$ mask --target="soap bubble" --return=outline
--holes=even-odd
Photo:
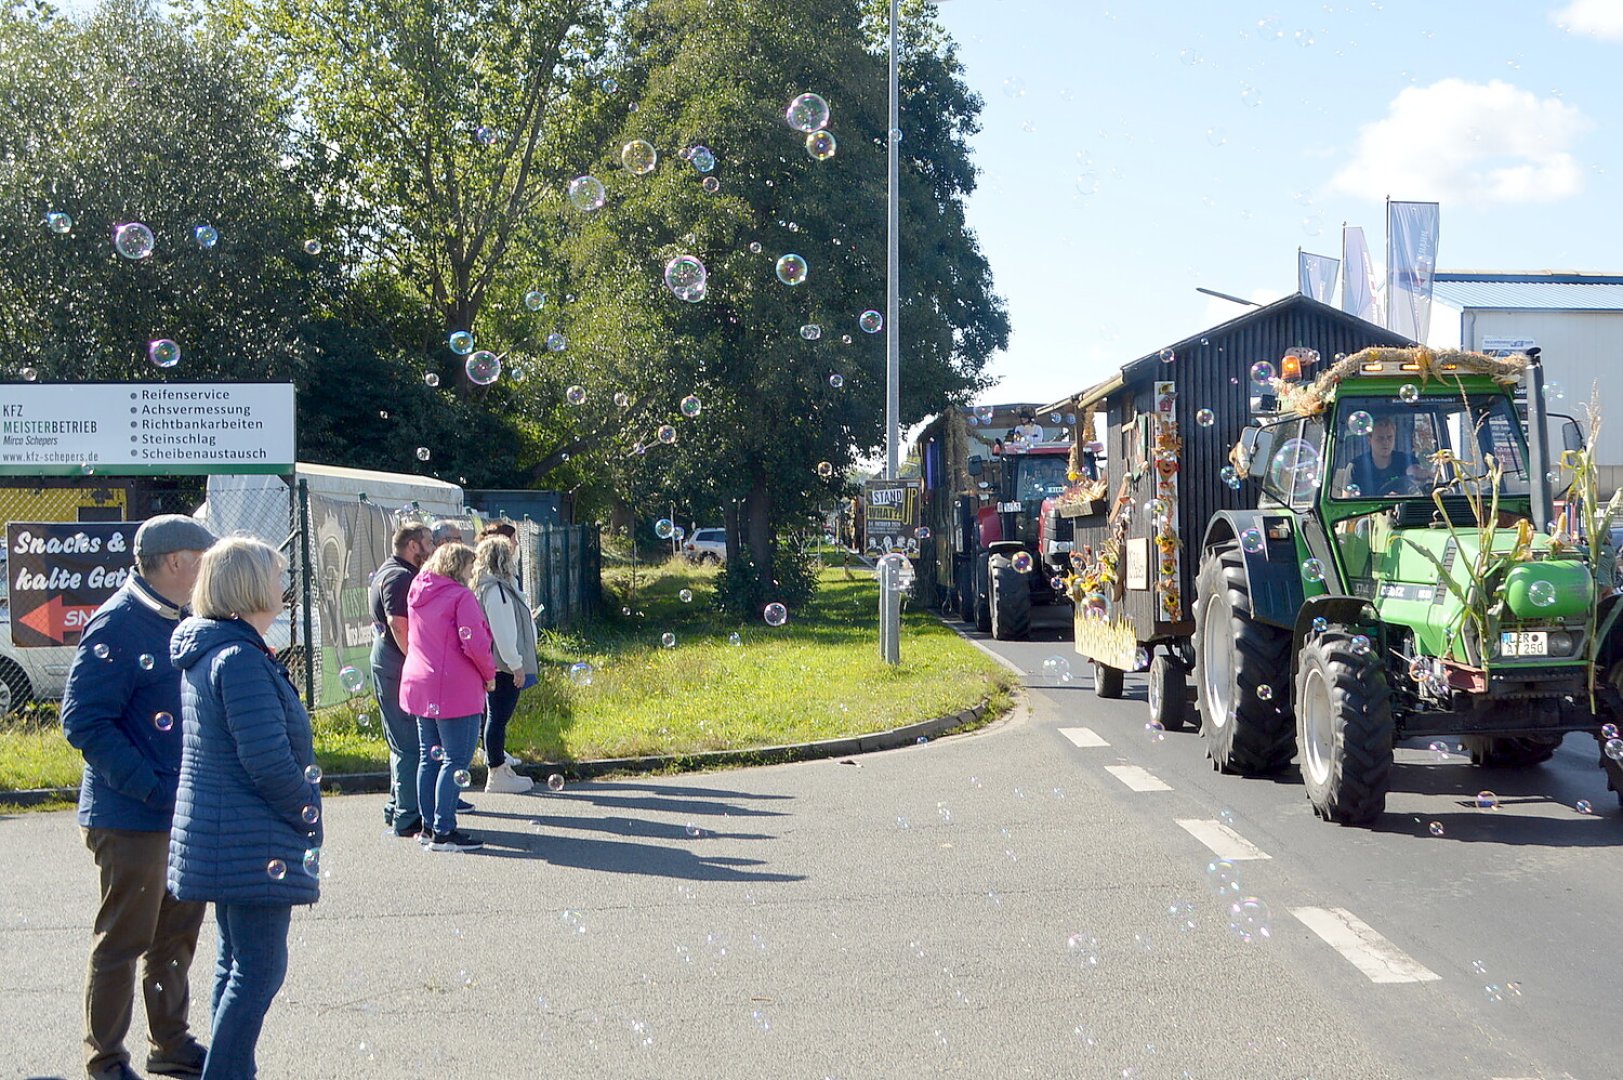
[[[1580,814],[1589,815],[1593,813],[1593,808],[1591,803],[1587,800],[1580,799],[1576,802],[1575,807],[1576,811]]]
[[[321,768],[318,764],[311,764],[304,769],[304,776],[307,782],[312,783],[319,783],[322,779],[324,774]]]
[[[621,152],[621,163],[626,170],[634,175],[646,175],[654,170],[657,164],[658,156],[656,149],[647,140],[635,139],[626,143]]]
[[[46,223],[50,231],[59,235],[67,234],[73,228],[74,220],[70,214],[62,211],[49,211],[46,216]]]
[[[1248,553],[1257,553],[1263,550],[1265,542],[1261,531],[1255,528],[1248,528],[1242,532],[1240,537],[1242,549]]]
[[[1498,796],[1490,790],[1482,790],[1475,796],[1475,807],[1480,810],[1487,811],[1497,810],[1500,805]]]
[[[1355,499],[1362,497],[1362,490],[1360,486],[1353,483],[1349,483],[1343,488],[1341,497],[1345,499]]]
[[[1165,726],[1161,722],[1152,719],[1144,725],[1146,731],[1152,741],[1157,742],[1164,741],[1166,732]]]
[[[565,786],[564,778],[559,774],[554,773],[549,775],[545,784],[549,790],[556,793],[562,791]]]
[[[1564,389],[1560,383],[1556,381],[1549,381],[1544,386],[1544,393],[1546,397],[1556,400],[1560,400],[1564,399]]]
[[[1600,732],[1604,739],[1609,739],[1618,738],[1620,733],[1618,726],[1614,723],[1607,723],[1602,725]]]
[[[674,648],[677,642],[675,634],[671,632],[664,632],[660,639],[662,647],[667,649]]]
[[[356,667],[352,665],[347,665],[340,669],[339,676],[340,684],[347,693],[352,694],[360,693],[364,684],[364,674]]]
[[[1367,436],[1373,430],[1374,420],[1369,412],[1362,410],[1356,410],[1348,416],[1347,426],[1350,433],[1359,436]]]
[[[1044,676],[1057,683],[1071,681],[1071,666],[1067,658],[1058,655],[1054,655],[1043,659],[1042,668]]]
[[[155,241],[152,231],[142,223],[135,222],[117,225],[114,232],[114,243],[116,251],[124,258],[137,261],[147,258],[153,253]]]
[[[701,260],[691,254],[680,254],[669,260],[664,268],[664,278],[667,288],[677,296],[683,298],[692,290],[705,287],[707,283],[708,275],[707,269]]]
[[[830,120],[830,108],[827,101],[816,93],[803,93],[792,100],[786,111],[786,121],[794,130],[810,133],[826,128]]]
[[[1309,558],[1301,564],[1301,573],[1304,580],[1310,583],[1319,583],[1324,581],[1325,575],[1325,567],[1321,560],[1314,558]]]
[[[218,241],[218,232],[210,225],[204,223],[196,226],[193,231],[194,240],[201,249],[206,250],[214,248]]]
[[[821,461],[816,467],[817,474],[822,478],[826,479],[832,477],[834,473],[834,468],[831,462],[825,461]]]
[[[572,683],[577,686],[587,686],[591,685],[595,674],[593,666],[589,663],[582,661],[571,664],[568,670],[569,677]]]
[[[453,774],[453,781],[458,788],[465,789],[471,785],[471,776],[468,770],[464,769],[458,769]]]
[[[474,635],[471,627],[465,625],[458,628],[458,635],[461,641],[470,641]]]
[[[1268,940],[1271,936],[1271,914],[1267,904],[1254,896],[1231,903],[1229,910],[1230,928],[1246,945]]]
[[[1239,875],[1233,863],[1226,859],[1219,858],[1207,863],[1206,874],[1209,887],[1222,898],[1237,893],[1240,889]]]
[[[1529,587],[1527,595],[1530,602],[1537,607],[1548,607],[1556,603],[1557,599],[1556,587],[1551,582],[1544,580],[1534,581]]]
[[[1431,835],[1435,837],[1441,837],[1445,835],[1445,829],[1442,823],[1434,820],[1429,825],[1428,829]]]
[[[656,431],[656,437],[661,444],[670,445],[676,441],[677,435],[676,430],[673,426],[666,424],[659,427]]]
[[[837,140],[833,133],[823,130],[808,133],[805,143],[806,151],[814,160],[823,161],[833,157],[837,150]]]
[[[542,309],[546,302],[547,297],[546,293],[540,290],[530,290],[525,295],[523,301],[526,308],[531,311],[537,311]]]
[[[443,747],[436,745],[430,747],[429,754],[430,760],[437,763],[442,762],[447,758]],[[430,706],[430,713],[434,715],[438,711],[434,706]]]
[[[838,373],[833,373],[828,378],[828,382],[831,388],[838,389],[843,388],[845,381],[844,376]]]
[[[576,210],[589,213],[602,208],[606,202],[606,191],[601,181],[591,175],[583,175],[572,180],[568,186],[567,195],[569,202]]]
[[[181,350],[177,343],[170,339],[157,339],[149,342],[148,351],[148,359],[154,366],[165,369],[173,368],[181,360]]]
[[[430,449],[425,446],[419,446],[415,452],[416,459],[422,462],[430,461],[431,455]]]
[[[1321,616],[1313,618],[1311,625],[1313,632],[1318,633],[1324,633],[1328,628],[1328,620]]]
[[[1623,761],[1623,739],[1612,738],[1607,740],[1603,745],[1603,752],[1607,758],[1613,761]]]
[[[683,416],[694,419],[702,413],[702,403],[696,395],[688,395],[682,399],[679,405],[679,409]]]
[[[92,647],[92,654],[99,659],[107,660],[110,655],[110,648],[104,643],[99,642]]]
[[[1011,566],[1017,571],[1021,573],[1028,573],[1033,569],[1034,561],[1029,552],[1021,551],[1014,554],[1011,560]]]
[[[577,384],[567,388],[565,396],[568,403],[572,405],[577,406],[584,404],[587,399],[587,393],[584,387]]]
[[[630,396],[624,392],[616,392],[613,396],[613,401],[616,406],[620,408],[626,408],[630,406],[631,402]]]
[[[685,588],[679,591],[678,596],[679,600],[684,603],[691,603],[694,597],[692,590]]]
[[[735,631],[730,633],[728,639],[729,646],[741,646],[742,642],[741,634]]]
[[[821,327],[815,324],[805,324],[800,329],[800,335],[804,340],[813,341],[818,340],[821,336]]]
[[[465,330],[451,332],[448,338],[448,346],[453,353],[462,356],[466,356],[474,351],[475,341],[473,334]]]
[[[1159,351],[1158,356],[1159,360],[1165,364],[1172,364],[1176,359],[1175,351],[1170,348],[1164,348]]]
[[[318,807],[314,805],[305,805],[301,812],[301,818],[306,824],[313,825],[319,821],[320,817],[320,811]]]
[[[321,873],[320,866],[320,848],[315,848],[307,849],[302,859],[302,867],[307,876],[314,878],[319,878]]]
[[[776,276],[781,283],[791,286],[797,286],[805,283],[809,270],[805,259],[797,254],[790,253],[784,255],[777,260],[776,267]]]
[[[1215,423],[1215,413],[1210,408],[1202,408],[1196,411],[1195,417],[1196,423],[1202,427],[1212,427]]]
[[[322,244],[319,239],[309,238],[303,244],[303,249],[306,254],[314,256],[319,255],[322,251]]]
[[[160,711],[154,714],[154,724],[157,730],[161,732],[167,732],[173,729],[174,722],[174,718],[172,714],[166,711]]]
[[[873,334],[878,332],[883,328],[884,322],[883,316],[877,311],[871,309],[863,312],[859,318],[859,327],[866,333]]]
[[[273,880],[278,881],[285,879],[287,872],[287,868],[285,862],[280,859],[271,859],[266,866],[267,875]]]
[[[465,362],[465,371],[469,380],[478,385],[490,385],[496,381],[502,370],[502,361],[496,354],[488,350],[479,350],[468,356]]]
[[[475,129],[474,134],[475,141],[484,146],[488,146],[492,145],[497,141],[498,135],[496,130],[488,126],[481,125]]]
[[[559,332],[553,332],[548,335],[545,342],[548,350],[554,352],[560,352],[565,350],[568,344],[568,340],[566,336]]]
[[[773,602],[766,605],[763,611],[763,619],[769,626],[780,627],[788,621],[788,612],[786,606],[779,602]]]
[[[671,519],[667,518],[660,518],[655,525],[655,532],[657,537],[662,540],[669,540],[674,534],[675,530],[675,526]]]
[[[1398,395],[1400,399],[1405,403],[1412,404],[1419,400],[1420,394],[1419,387],[1411,383],[1406,383],[1399,388]]]
[[[437,388],[440,384],[440,378],[438,374],[434,372],[426,372],[424,375],[424,384],[431,388]]]
[[[1225,485],[1232,489],[1239,489],[1241,482],[1237,469],[1231,465],[1224,465],[1219,472],[1219,477]]]
[[[920,526],[915,529],[915,538],[919,540],[928,540],[932,535],[932,530],[927,526]]]
[[[1371,650],[1371,641],[1366,635],[1358,634],[1350,638],[1349,647],[1352,653],[1357,656],[1367,656]]]
[[[1258,361],[1250,367],[1250,378],[1253,383],[1262,384],[1269,383],[1275,376],[1275,369],[1269,361]]]

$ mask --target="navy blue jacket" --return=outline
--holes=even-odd
[[[100,607],[86,626],[67,677],[61,713],[64,736],[85,758],[78,812],[80,826],[153,832],[169,832],[182,753],[180,678],[170,661],[170,641],[182,614],[135,574]]]
[[[171,654],[182,675],[183,758],[169,854],[168,890],[180,900],[273,905],[311,904],[319,898],[319,878],[314,866],[307,873],[305,853],[322,845],[323,822],[306,823],[306,809],[322,810],[318,783],[307,781],[305,770],[315,762],[311,724],[283,665],[266,649],[256,629],[241,620],[192,617],[183,622],[173,638]],[[269,872],[274,863],[283,874]]]

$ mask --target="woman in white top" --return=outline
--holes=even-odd
[[[494,688],[488,692],[484,736],[486,759],[489,767],[485,791],[500,793],[521,793],[529,791],[535,782],[514,769],[524,762],[506,753],[505,740],[507,726],[515,710],[521,689],[533,683],[538,672],[536,631],[527,600],[516,585],[516,549],[510,540],[495,534],[480,541],[476,553],[477,580],[474,588],[491,627],[493,657],[497,671]]]

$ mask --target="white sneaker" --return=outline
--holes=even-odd
[[[484,790],[488,793],[526,793],[534,787],[533,779],[521,775],[515,772],[512,766],[505,763],[489,769]]]

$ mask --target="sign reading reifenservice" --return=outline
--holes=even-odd
[[[295,460],[295,389],[290,383],[151,384],[95,383],[91,384],[12,384],[0,389],[0,475],[148,475],[248,473],[290,474]]]
[[[12,643],[20,648],[76,645],[91,616],[126,580],[133,564],[133,539],[141,522],[72,523],[10,523],[5,532]]]

